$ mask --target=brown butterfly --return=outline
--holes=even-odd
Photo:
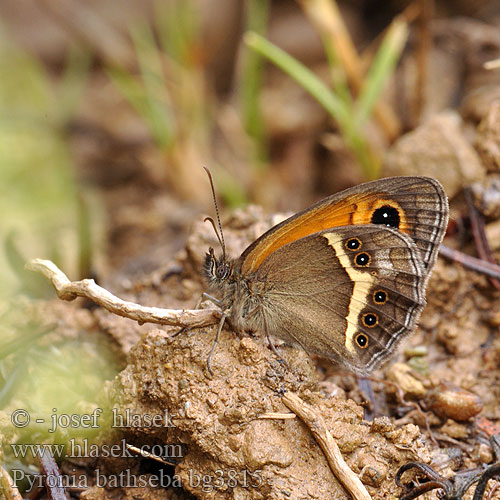
[[[448,201],[441,184],[433,178],[419,177],[394,177],[365,183],[330,196],[274,226],[249,246],[237,260],[227,258],[219,219],[222,256],[217,258],[211,247],[206,257],[204,271],[211,291],[219,300],[215,300],[225,312],[219,325],[218,336],[226,318],[237,332],[253,331],[276,337],[332,360],[359,374],[369,373],[392,354],[401,340],[412,332],[425,305],[425,290],[448,222]]]

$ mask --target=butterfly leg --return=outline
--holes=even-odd
[[[372,382],[370,378],[364,377],[356,377],[359,390],[366,400],[368,406],[364,406],[364,419],[368,421],[373,421],[374,417],[381,414],[379,406],[376,400]]]
[[[212,346],[207,358],[206,365],[207,365],[207,369],[211,376],[215,375],[214,374],[211,367],[211,359],[213,354],[220,335],[222,329],[225,321],[227,317],[227,313],[223,313],[220,320],[215,338]]]
[[[197,302],[194,308],[195,310],[199,309],[201,304],[204,300],[208,300],[215,304],[217,306],[222,308],[222,302],[218,299],[204,292],[203,292]],[[179,330],[173,333],[170,337],[173,338],[186,331],[188,329],[184,327]]]
[[[205,292],[203,292],[200,297],[194,308],[195,309],[199,309],[201,304],[204,300],[208,300],[218,306],[222,308],[222,301]]]
[[[279,362],[284,365],[287,369],[289,368],[288,364],[278,352],[276,347],[273,342],[268,332],[267,323],[265,317],[263,318],[266,337],[272,350],[276,356]]]
[[[276,347],[270,337],[266,332],[266,336],[270,346],[272,350],[276,356],[279,362],[283,364],[284,366],[288,368],[288,364],[278,352]]]
[[[182,328],[176,331],[170,335],[170,338],[173,338],[177,336],[182,333],[183,333],[188,329],[185,327]]]

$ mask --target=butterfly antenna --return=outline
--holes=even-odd
[[[209,220],[212,224],[216,233],[223,252],[223,257],[225,260],[226,253],[225,244],[219,212],[217,202],[213,181],[210,170],[205,166],[203,166],[209,178],[210,183],[212,192],[216,215],[218,227],[219,230],[217,230],[214,220],[210,217],[205,218],[205,221]]]
[[[218,230],[214,221],[212,217],[206,217],[204,220],[204,222],[208,222],[207,221],[211,223],[213,227],[217,237],[220,244],[224,251],[224,246],[223,241],[220,236]]]

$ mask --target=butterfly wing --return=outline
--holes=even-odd
[[[392,353],[399,341],[412,331],[425,304],[425,270],[421,255],[412,239],[399,231],[384,226],[371,224],[330,229],[301,238],[277,249],[263,261],[255,276],[255,281],[265,284],[261,309],[267,333],[300,345],[306,350],[332,359],[359,373],[368,373]]]
[[[396,228],[411,237],[419,251],[426,276],[433,265],[446,228],[448,217],[448,201],[441,184],[435,179],[423,177],[393,177],[362,184],[335,194],[320,201],[314,205],[273,227],[247,248],[240,258],[241,272],[245,274],[257,271],[264,261],[274,252],[285,245],[322,230],[343,226],[377,224]]]

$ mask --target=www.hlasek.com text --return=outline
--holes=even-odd
[[[16,458],[24,458],[28,457],[41,458],[46,455],[50,455],[56,458],[131,458],[137,456],[137,451],[132,451],[128,443],[123,439],[114,444],[102,444],[90,443],[87,439],[79,440],[72,439],[66,444],[33,444],[19,443],[11,444],[12,455]],[[147,445],[142,445],[136,448],[142,456],[153,456],[165,459],[178,459],[183,457],[183,449],[181,444],[163,444]]]

